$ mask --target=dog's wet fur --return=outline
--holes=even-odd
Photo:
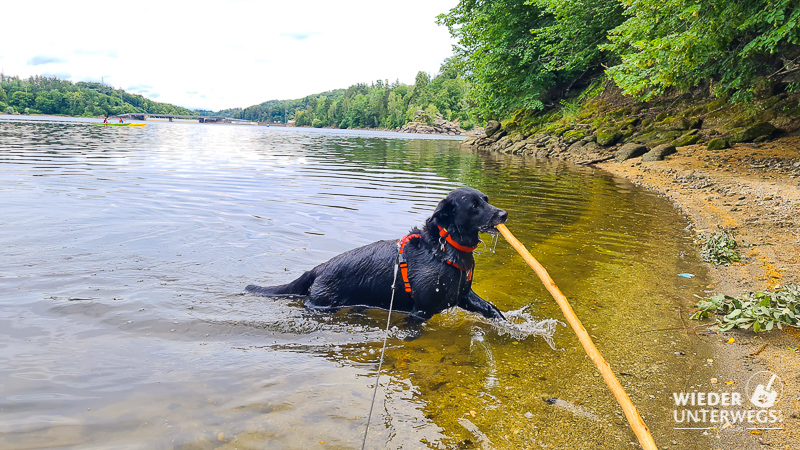
[[[461,251],[448,244],[443,249],[438,227],[445,228],[456,243],[466,247],[477,247],[480,241],[479,232],[496,232],[495,227],[507,220],[507,212],[489,204],[487,196],[475,189],[459,187],[442,200],[421,229],[415,227],[409,234],[417,234],[421,237],[412,239],[405,245],[404,255],[408,263],[408,276],[412,290],[411,295],[405,291],[400,273],[395,277],[395,268],[398,252],[398,240],[383,240],[345,252],[315,267],[288,284],[264,287],[253,285],[246,286],[245,290],[256,295],[279,297],[306,297],[307,307],[334,308],[352,306],[363,306],[389,309],[392,292],[392,279],[396,278],[393,310],[409,313],[408,321],[423,322],[439,312],[454,306],[478,313],[490,319],[505,319],[497,308],[474,293],[466,272],[447,263],[448,260],[463,268],[474,267],[473,253]]]

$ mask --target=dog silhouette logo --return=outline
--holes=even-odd
[[[777,375],[768,371],[762,371],[755,374],[748,380],[747,387],[747,393],[752,404],[759,408],[770,408],[777,403],[783,390],[783,383]]]

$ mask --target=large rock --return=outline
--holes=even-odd
[[[614,144],[619,141],[622,137],[622,133],[618,130],[612,129],[601,129],[597,131],[596,140],[597,143],[604,146],[609,146]]]
[[[501,127],[501,125],[498,121],[494,120],[489,120],[485,128],[485,136],[490,137],[497,132]]]
[[[618,150],[615,155],[615,161],[620,162],[643,155],[648,151],[647,147],[641,144],[631,143],[627,143]]]
[[[575,142],[567,149],[568,153],[574,154],[577,155],[582,155],[586,153],[587,153],[583,145],[579,142]]]
[[[694,144],[699,141],[700,137],[697,133],[696,128],[690,132],[672,141],[671,144],[677,147],[681,147]]]
[[[692,125],[689,121],[683,118],[667,118],[660,122],[654,124],[655,130],[660,131],[677,131],[688,130]]]
[[[750,142],[761,137],[769,137],[776,133],[777,129],[773,125],[768,122],[761,122],[734,131],[734,132],[728,139],[729,143]]]
[[[455,123],[445,120],[441,113],[437,113],[432,126],[429,125],[421,118],[425,111],[417,110],[414,120],[395,130],[402,133],[442,134],[449,135],[459,135],[468,134]]]
[[[585,136],[584,132],[580,130],[571,130],[564,133],[562,137],[564,141],[568,146],[583,139]]]
[[[642,162],[648,162],[659,161],[663,160],[667,156],[673,154],[677,152],[676,147],[670,144],[664,144],[656,147],[652,149],[646,153],[642,156]]]
[[[707,149],[711,151],[725,149],[730,147],[730,144],[727,139],[723,138],[716,138],[711,140],[708,144]]]

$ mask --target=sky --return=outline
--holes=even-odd
[[[238,0],[210,1],[138,0],[134,2],[109,0],[95,2],[39,0],[35,2],[9,2],[3,5],[2,39],[0,43],[0,69],[4,74],[26,78],[33,75],[55,76],[73,81],[100,81],[150,99],[195,109],[216,110],[249,106],[273,99],[292,99],[360,83],[370,83],[379,79],[412,84],[418,71],[436,74],[443,60],[452,55],[453,40],[445,27],[436,25],[436,16],[457,6],[458,0],[407,0],[403,1],[359,0],[315,0],[273,1]]]

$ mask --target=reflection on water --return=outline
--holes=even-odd
[[[706,448],[704,441],[674,431],[668,409],[671,392],[708,379],[704,349],[684,331],[683,307],[705,277],[695,259],[682,219],[664,201],[597,171],[549,161],[459,152],[453,140],[413,139],[398,134],[153,123],[138,129],[92,127],[77,123],[0,122],[0,411],[0,447],[264,448],[359,447],[366,423],[386,316],[383,310],[322,312],[305,310],[298,300],[256,298],[242,293],[245,284],[280,284],[338,253],[376,240],[396,238],[423,222],[446,192],[464,184],[484,191],[495,205],[509,211],[509,227],[545,265],[628,390],[660,444],[676,440],[682,448]],[[420,337],[409,340],[400,315],[394,316],[376,407],[369,434],[369,448],[478,447],[487,440],[499,448],[624,448],[634,439],[613,399],[569,329],[556,324],[565,319],[533,274],[506,243],[489,244],[477,261],[475,291],[509,313],[516,325],[503,327],[461,310],[449,310],[427,322]],[[683,271],[698,274],[694,281],[672,276]],[[550,344],[538,332],[556,330]]]

